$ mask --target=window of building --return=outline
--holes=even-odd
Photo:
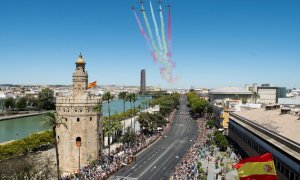
[[[77,122],[81,121],[80,120],[80,118],[77,118]]]
[[[92,117],[90,117],[90,121],[92,121]]]
[[[77,112],[77,110],[74,111]]]
[[[67,122],[67,118],[65,118],[66,123]]]

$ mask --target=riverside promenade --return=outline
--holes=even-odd
[[[23,114],[19,114],[13,115],[2,116],[0,117],[0,121],[8,120],[13,119],[27,117],[39,115],[45,114],[49,112],[53,112],[51,111],[37,111],[39,112],[34,112],[30,113],[32,112],[27,112]]]

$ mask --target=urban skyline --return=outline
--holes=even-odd
[[[0,31],[1,67],[10,67],[1,69],[0,76],[0,83],[25,84],[63,84],[70,85],[72,81],[68,75],[74,70],[73,64],[80,52],[82,52],[90,72],[90,81],[96,81],[101,85],[139,85],[139,75],[140,69],[147,68],[147,84],[151,86],[159,86],[165,88],[175,88],[205,87],[212,88],[226,86],[238,86],[242,87],[247,83],[269,83],[290,88],[300,88],[299,81],[295,78],[300,75],[298,70],[300,53],[296,48],[300,46],[299,21],[300,13],[297,9],[299,2],[265,1],[251,1],[246,2],[234,1],[227,2],[193,1],[188,3],[174,0],[175,1],[165,1],[164,6],[170,2],[173,6],[173,38],[174,60],[177,64],[175,72],[179,77],[178,83],[170,84],[161,79],[158,66],[153,61],[140,34],[133,15],[129,7],[133,5],[139,7],[135,1],[92,1],[88,2],[74,1],[51,1],[46,2],[30,1],[1,1],[0,6],[5,7],[0,13],[2,27]],[[152,1],[154,8],[158,7],[156,2]]]

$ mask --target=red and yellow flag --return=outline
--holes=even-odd
[[[271,153],[267,153],[262,155],[253,157],[246,158],[242,160],[239,161],[234,167],[237,169],[240,180],[254,180],[252,179],[261,180],[277,180],[277,176],[275,167],[274,162],[272,158],[272,154]]]
[[[97,81],[95,81],[93,82],[88,84],[88,89],[90,89],[96,86],[97,84],[96,85]]]

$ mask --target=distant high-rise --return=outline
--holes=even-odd
[[[140,94],[145,94],[146,90],[146,70],[144,69],[141,70],[141,74],[140,89]]]

